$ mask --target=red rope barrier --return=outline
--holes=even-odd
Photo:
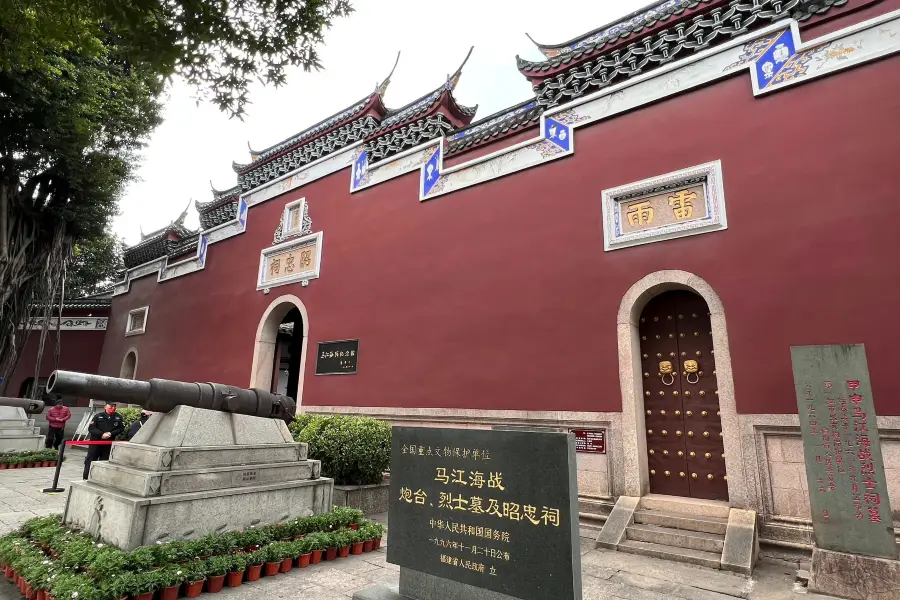
[[[67,440],[66,443],[68,445],[107,445],[112,444],[115,440],[110,440],[88,441],[77,441]]]

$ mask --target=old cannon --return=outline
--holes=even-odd
[[[168,412],[180,405],[244,415],[286,420],[293,419],[297,404],[292,398],[258,389],[245,389],[217,383],[191,383],[161,379],[151,379],[147,381],[132,380],[58,370],[50,375],[47,385],[47,393],[91,398],[109,402],[135,404],[153,412]]]
[[[4,397],[0,397],[0,407],[22,408],[28,414],[41,414],[45,407],[45,403],[40,400],[35,400],[19,398]]]

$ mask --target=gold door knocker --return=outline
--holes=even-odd
[[[659,375],[664,385],[669,386],[673,385],[674,381],[674,376],[672,363],[669,361],[661,361],[659,364]],[[670,378],[668,382],[664,379],[668,375]]]
[[[685,375],[687,382],[691,384],[695,384],[698,383],[699,379],[698,363],[694,360],[686,360],[684,363]],[[692,373],[696,378],[692,381],[690,378]]]

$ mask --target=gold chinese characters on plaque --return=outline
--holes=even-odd
[[[630,200],[622,200],[617,203],[619,214],[619,221],[622,233],[627,233],[697,220],[706,217],[708,211],[704,186],[698,184],[683,189],[650,195]]]
[[[263,284],[273,283],[285,278],[300,277],[306,274],[314,275],[316,268],[319,250],[318,242],[314,240],[308,244],[284,250],[284,251],[266,256],[262,280]]]

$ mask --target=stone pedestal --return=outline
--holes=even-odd
[[[109,461],[93,462],[88,481],[72,483],[63,520],[123,549],[129,549],[175,539],[197,538],[209,533],[244,529],[252,525],[281,522],[293,517],[322,513],[331,508],[333,480],[321,477],[320,461],[307,460],[307,445],[293,442],[286,425],[281,421],[179,406],[167,414],[154,414],[132,441],[113,443]]]
[[[900,561],[893,559],[872,557],[814,548],[808,590],[854,600],[889,600],[900,598]]]
[[[40,432],[40,428],[35,426],[33,419],[29,419],[25,412],[22,408],[10,407],[0,407],[0,452],[34,451],[43,448],[44,438]]]
[[[399,586],[377,586],[358,591],[352,596],[353,600],[517,600],[512,597],[501,593],[445,579],[406,568],[401,568]]]

